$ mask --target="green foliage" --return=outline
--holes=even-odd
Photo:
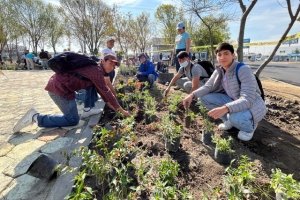
[[[204,130],[208,132],[213,132],[214,125],[208,118],[204,118],[203,123]]]
[[[226,152],[229,153],[234,151],[231,149],[232,137],[227,138],[229,139],[224,138],[216,137],[218,136],[213,136],[212,142],[216,144],[216,149],[217,147],[218,151],[222,152]]]
[[[182,127],[181,125],[177,125],[172,121],[170,120],[168,115],[164,115],[166,116],[163,116],[162,121],[160,128],[165,139],[170,142],[173,143],[175,140],[176,139],[180,137],[182,129]]]
[[[173,93],[168,99],[168,100],[169,105],[168,108],[171,113],[176,113],[176,112],[178,109],[178,105],[181,103],[182,99],[181,93]]]
[[[207,115],[208,110],[207,109],[204,105],[204,104],[200,102],[196,103],[200,106],[197,107],[199,107],[199,111],[202,116],[204,119],[208,118],[208,113]]]
[[[90,200],[94,199],[93,194],[93,192],[91,188],[89,187],[85,187],[84,185],[84,181],[87,175],[84,169],[83,171],[78,173],[75,177],[75,183],[73,187],[74,189],[70,195],[66,197],[66,199],[71,200]]]
[[[194,121],[195,120],[197,116],[194,112],[189,109],[186,111],[186,117],[190,117],[191,121]]]
[[[165,185],[172,185],[175,183],[175,179],[178,174],[179,170],[179,164],[176,162],[170,159],[166,159],[161,161],[159,166],[158,167],[158,171],[160,179],[163,182],[167,184]]]
[[[174,6],[169,4],[161,4],[157,9],[155,13],[155,17],[161,24],[163,28],[163,32],[166,44],[173,44],[175,40],[175,38],[177,34],[176,26],[178,22],[183,21],[183,14],[182,10],[178,9]]]
[[[160,180],[155,183],[155,189],[153,193],[153,199],[157,200],[174,199],[178,199],[177,190],[176,186],[169,186],[165,183]]]
[[[275,190],[276,193],[283,193],[283,198],[284,200],[291,199],[299,199],[300,197],[300,183],[293,179],[293,175],[292,174],[288,174],[288,175],[284,173],[279,169],[272,169],[271,179],[270,183],[271,187]]]
[[[243,199],[244,197],[244,193],[243,193],[246,189],[251,191],[253,187],[253,184],[256,174],[253,169],[254,165],[254,163],[250,161],[248,157],[244,155],[241,158],[238,163],[238,167],[234,168],[230,165],[226,170],[227,176],[226,174],[225,180],[225,184],[228,189],[227,192],[227,196],[229,200]]]
[[[156,102],[154,97],[153,99],[153,97],[149,95],[148,97],[148,95],[144,97],[144,103],[145,113],[149,115],[150,116],[152,116],[156,114],[156,107],[157,103]]]

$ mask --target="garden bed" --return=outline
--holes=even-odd
[[[260,124],[253,139],[249,142],[242,142],[237,139],[237,130],[232,130],[228,132],[221,132],[216,129],[218,121],[210,122],[201,106],[194,105],[188,114],[178,103],[185,94],[180,92],[175,92],[165,101],[161,95],[166,86],[158,84],[153,90],[140,91],[134,88],[141,88],[130,77],[119,75],[116,86],[122,106],[130,110],[133,116],[125,119],[108,111],[94,130],[94,137],[88,149],[83,147],[79,152],[84,161],[80,173],[76,178],[75,184],[70,199],[94,199],[204,199],[275,199],[275,191],[270,185],[272,169],[279,168],[286,173],[293,173],[296,180],[300,179],[299,109],[298,101],[289,101],[273,96],[267,95],[269,111],[265,119]],[[231,158],[236,160],[229,165],[219,164],[214,157],[215,143],[204,144],[201,140],[203,128],[212,129],[215,138],[233,138],[229,146],[232,150]],[[176,136],[180,136],[178,150],[172,148],[168,150],[165,141]],[[187,115],[192,116],[190,127],[185,127],[185,119]]]

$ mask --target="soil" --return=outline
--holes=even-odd
[[[242,155],[247,155],[255,164],[255,170],[257,174],[256,182],[264,188],[268,188],[267,184],[270,179],[271,169],[280,168],[284,173],[294,174],[294,178],[300,181],[300,88],[270,80],[263,80],[263,86],[265,89],[268,111],[265,119],[260,122],[252,140],[248,142],[242,142],[236,138],[238,130],[232,130],[224,132],[220,131],[215,128],[214,133],[223,136],[231,136],[234,138],[233,143],[234,152],[233,157],[237,159]],[[183,128],[183,134],[180,141],[180,147],[178,151],[174,153],[166,151],[161,133],[159,129],[159,124],[163,115],[169,115],[167,103],[163,101],[162,93],[166,86],[157,83],[155,88],[150,90],[150,94],[154,96],[158,103],[156,117],[155,121],[149,124],[145,124],[143,117],[143,111],[140,111],[136,117],[136,123],[135,130],[138,139],[135,145],[142,153],[132,160],[140,160],[143,157],[148,157],[158,161],[166,156],[170,156],[180,164],[180,171],[176,181],[178,188],[187,188],[195,199],[202,199],[204,193],[208,193],[217,187],[222,188],[224,183],[223,178],[225,174],[225,170],[227,166],[220,165],[214,158],[214,145],[204,145],[201,141],[202,117],[198,116],[195,122],[191,124],[190,128]],[[176,123],[184,125],[185,120],[183,110],[176,115]],[[269,192],[271,200],[274,198],[274,194]],[[221,193],[219,199],[226,199]],[[258,195],[256,199],[265,199]],[[220,121],[216,121],[216,127]],[[170,93],[174,92],[172,88]]]

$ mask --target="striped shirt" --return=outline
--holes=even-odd
[[[101,97],[105,102],[109,102],[117,110],[120,106],[116,98],[106,84],[104,79],[105,73],[103,68],[99,66],[90,66],[88,67],[80,68],[73,71],[69,73],[60,74],[55,74],[51,77],[46,86],[45,90],[67,99],[70,100],[75,99],[75,92],[81,89],[85,89],[90,86],[94,85],[97,91]],[[89,80],[84,80],[77,77],[71,74],[70,73],[75,72],[88,79]]]

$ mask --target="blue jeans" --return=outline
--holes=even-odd
[[[93,86],[89,87],[85,89],[82,89],[77,92],[76,93],[76,100],[84,102],[84,107],[87,108],[91,108],[95,106],[95,103],[98,99],[97,91],[95,87]]]
[[[234,127],[242,131],[248,132],[252,132],[255,130],[253,122],[253,118],[251,113],[249,109],[244,111],[233,113],[229,113],[220,118],[224,121],[229,120]],[[200,97],[200,101],[204,104],[207,109],[209,110],[225,105],[225,104],[233,101],[228,95],[221,93],[210,93],[202,97]]]
[[[145,75],[138,75],[137,78],[140,82],[146,82],[146,81],[148,82],[150,87],[152,87],[154,82],[155,82],[155,76],[154,74],[151,74],[147,75],[143,76]]]
[[[60,115],[46,115],[38,114],[37,119],[39,128],[40,127],[44,127],[48,128],[49,127],[59,127],[72,126],[77,125],[79,121],[79,117],[76,103],[75,99],[71,100],[68,100],[64,98],[49,92],[49,94],[52,99],[62,112],[64,114]]]

